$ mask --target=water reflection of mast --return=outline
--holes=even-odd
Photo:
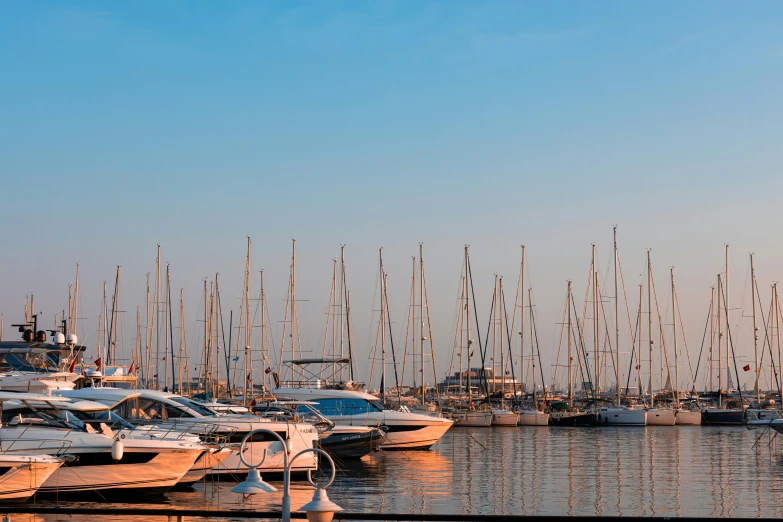
[[[574,435],[572,430],[568,430],[567,434],[568,440],[568,481],[569,485],[568,508],[568,516],[573,516],[574,500],[574,464],[573,453],[574,455],[573,439]]]
[[[537,456],[533,460],[532,485],[532,495],[531,495],[533,515],[538,515],[537,494],[537,490],[539,486],[538,475],[538,471],[539,457],[537,457],[543,453],[539,453],[538,449],[539,439],[534,435],[532,439],[533,446],[533,450],[532,454]],[[532,373],[535,375],[535,368]]]
[[[676,430],[675,435],[676,474],[675,489],[675,514],[677,517],[681,517],[681,512],[680,489],[681,484],[680,465],[680,432]]]
[[[656,513],[655,504],[655,496],[656,492],[655,487],[655,444],[656,440],[654,432],[650,431],[652,435],[649,439],[650,444],[650,498],[651,514],[653,517]],[[645,431],[649,430],[649,428],[645,428]]]
[[[732,454],[730,444],[730,442],[727,449],[728,457],[727,467],[728,469],[728,477],[726,483],[728,485],[732,484],[733,478],[733,467],[735,464],[732,460]],[[728,517],[732,517],[732,514],[734,510],[734,499],[733,494],[734,492],[733,487],[729,486],[727,489],[728,492],[729,508],[727,515]],[[727,313],[727,321],[728,319],[728,311]],[[728,354],[727,356],[727,362],[728,360]],[[739,388],[739,383],[737,385]]]
[[[615,446],[617,449],[617,482],[618,486],[617,495],[617,502],[618,516],[623,516],[622,501],[622,484],[623,486],[621,470],[623,469],[622,464],[622,450],[621,446],[622,440],[620,436],[620,430],[616,430],[615,433],[616,440],[615,441]],[[619,385],[619,378],[618,380],[618,387]]]
[[[595,516],[602,516],[603,512],[603,509],[601,505],[603,498],[602,490],[603,486],[602,473],[602,443],[600,439],[595,446],[596,456],[595,455],[596,476],[596,495],[594,504],[595,506]]]

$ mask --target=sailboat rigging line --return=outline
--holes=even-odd
[[[696,372],[693,378],[693,386],[695,392],[695,388],[698,376],[698,372],[700,368],[700,363],[706,339],[706,334],[709,328],[710,319],[713,312],[712,308],[713,306],[713,300],[711,297],[711,301],[705,324],[702,341],[696,367]]]
[[[743,404],[742,389],[740,382],[736,357],[730,330],[730,325],[728,320],[726,323],[728,341],[731,348],[732,358],[733,365],[735,370],[735,374],[737,379],[737,388],[740,400],[740,404]],[[727,313],[728,313],[728,304],[726,298],[725,289],[725,285],[722,292],[724,300],[724,306]],[[743,411],[743,418],[744,416],[744,409]]]
[[[397,392],[398,402],[401,406],[401,399],[400,386],[397,368],[395,351],[393,341],[392,325],[388,302],[388,296],[387,285],[383,284],[383,294],[382,299],[385,299],[386,307],[386,317],[389,329],[389,336],[390,346],[392,353],[392,360],[394,369],[395,383]]]
[[[233,390],[231,377],[230,374],[230,355],[232,342],[233,324],[233,310],[230,310],[229,335],[229,339],[226,352],[228,354],[227,359],[227,385],[229,390]],[[221,329],[223,325],[222,320],[222,312],[221,315]],[[223,330],[223,338],[225,344],[225,336]],[[219,307],[220,309],[220,301],[218,301]]]
[[[605,344],[608,344],[609,350],[608,350],[612,361],[613,369],[615,374],[616,382],[619,382],[619,378],[618,371],[619,364],[615,360],[615,356],[611,339],[609,335],[609,329],[607,319],[607,314],[604,309],[603,295],[599,288],[598,298],[600,305],[601,310],[601,314],[603,321],[606,333]],[[617,348],[619,352],[619,345]]]
[[[555,359],[553,379],[552,378],[553,388],[554,389],[558,388],[557,381],[557,376],[558,368],[560,367],[559,363],[561,352],[563,340],[563,332],[565,328],[566,314],[567,309],[568,308],[564,307],[561,322],[561,326],[557,354]]]
[[[514,370],[512,347],[510,331],[508,321],[506,319],[505,324],[508,344],[509,359],[511,368],[512,380],[514,384],[514,402],[517,402],[517,383]],[[503,317],[507,319],[508,316],[506,308],[505,297],[504,291],[501,287],[501,302],[503,309]],[[505,371],[502,377],[503,381],[503,390],[505,390]]]
[[[672,382],[671,368],[668,357],[668,352],[666,344],[666,339],[663,334],[664,324],[660,313],[656,287],[655,288],[654,278],[651,273],[650,279],[652,284],[653,294],[659,324],[659,328],[662,348],[666,366],[668,379],[670,383]],[[675,389],[678,384],[675,382]],[[664,387],[665,389],[665,382]]]
[[[479,324],[477,310],[477,306],[475,306],[475,293],[473,285],[472,270],[470,264],[469,257],[467,263],[471,294],[474,304],[474,315],[476,323],[477,337],[479,344],[479,349],[482,363],[481,380],[480,382],[483,383],[484,389],[484,393],[488,395],[488,386],[485,373],[483,369],[485,366],[485,354],[484,349],[481,345],[481,337],[479,329]],[[468,372],[470,372],[470,368],[467,368]]]
[[[346,278],[344,267],[344,260],[342,263],[342,289],[345,295],[346,305],[346,312],[341,320],[345,322],[347,338],[349,361],[350,361],[349,368],[349,374],[352,381],[354,380],[354,364],[352,351],[351,334],[350,311],[349,293],[347,289]]]
[[[687,337],[685,334],[684,322],[682,316],[679,304],[679,300],[677,294],[676,287],[673,287],[674,299],[675,301],[674,306],[676,309],[679,320],[680,325],[687,359],[689,365],[689,369],[691,376],[693,389],[695,392],[695,384],[696,382],[692,364],[687,343]]]
[[[435,382],[437,382],[437,374],[432,331],[429,309],[427,288],[426,285],[426,280],[424,274],[424,265],[422,260],[421,267],[421,271],[420,271],[423,282],[423,289],[424,301],[427,312],[427,320],[429,336],[429,340],[433,369],[433,377]],[[438,407],[441,407],[440,393],[437,385],[434,385]]]
[[[582,333],[579,320],[578,315],[576,317],[577,333],[579,334],[579,338],[577,344],[577,350],[580,346],[582,349],[582,355],[584,359],[585,363],[584,369],[580,363],[580,373],[584,382],[588,382],[590,386],[590,391],[594,399],[596,396],[595,389],[594,389],[587,358],[586,352],[584,348]],[[572,292],[571,299],[573,308],[576,308]],[[587,376],[587,381],[584,381],[585,376],[584,374],[586,370]]]
[[[117,291],[118,293],[119,277],[120,268],[118,265],[117,269],[115,281],[114,295],[112,301],[111,319],[109,325],[107,352],[107,364],[116,364],[115,357],[116,359],[116,344],[113,351],[112,349],[112,340],[114,332],[115,314],[115,307],[119,307],[116,301],[118,296]]]
[[[416,269],[416,258],[413,256],[413,273],[411,287],[409,294],[409,303],[405,331],[405,343],[403,351],[402,371],[401,378],[402,382],[405,383],[405,374],[407,362],[408,344],[412,336],[415,337],[415,326],[413,335],[410,331],[411,323],[411,313],[415,306],[414,300]],[[415,340],[413,340],[414,348],[414,361],[413,363],[414,369],[412,373],[414,373],[413,378],[414,386],[415,388]]]
[[[224,346],[226,346],[224,323],[222,313],[222,304],[219,292],[219,288],[216,284],[216,297],[218,310],[218,314],[220,319],[220,323],[221,335]],[[224,355],[227,377],[227,389],[233,391],[230,374],[230,341],[226,350],[224,350]],[[231,333],[230,331],[229,339],[231,339]],[[230,329],[232,326],[230,322]]]
[[[635,352],[637,335],[639,335],[639,331],[641,318],[641,314],[637,314],[637,319],[635,329],[632,333],[631,344],[632,349],[630,359],[630,364],[627,378],[626,383],[626,394],[627,396],[630,385],[630,378],[633,371],[634,364],[636,356]],[[637,366],[640,366],[640,360],[639,363]],[[640,387],[641,385],[641,379],[640,381]]]
[[[491,302],[490,312],[488,322],[488,327],[485,339],[484,347],[488,347],[489,340],[490,330],[495,330],[491,327],[493,319],[497,320],[494,316],[495,304],[496,300],[497,288],[497,283],[496,283]],[[495,365],[493,359],[493,380],[495,377]],[[483,356],[482,359],[482,374],[484,373],[483,368]],[[487,384],[487,393],[489,390]],[[493,385],[493,393],[494,389],[495,385]],[[474,305],[474,309],[476,308]]]
[[[532,322],[531,326],[534,338],[537,355],[538,355],[539,369],[542,381],[542,386],[544,387],[544,391],[545,403],[546,401],[546,390],[541,361],[539,345],[535,320],[535,315],[532,298],[532,287],[529,290],[529,305],[531,310],[531,314]],[[535,388],[533,392],[535,396]],[[533,365],[535,362],[533,360]]]
[[[167,290],[168,312],[170,343],[171,355],[172,387],[172,392],[174,388],[173,382],[175,373],[174,356],[173,331],[173,322],[171,306],[171,293],[169,271],[169,267],[167,264]]]
[[[777,370],[774,363],[774,353],[773,355],[771,340],[769,339],[768,330],[766,319],[764,316],[763,309],[760,298],[757,281],[753,281],[756,287],[756,295],[759,302],[759,310],[761,314],[762,322],[764,327],[765,337],[764,342],[769,348],[769,349],[773,371],[775,377],[775,381],[776,387],[780,388],[780,384]],[[762,349],[762,362],[764,353]],[[761,366],[761,362],[759,364],[759,369]]]

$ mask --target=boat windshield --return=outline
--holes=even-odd
[[[20,425],[26,425],[47,426],[82,431],[86,431],[85,424],[71,415],[59,415],[66,412],[55,410],[35,411],[28,407],[23,407],[3,411],[2,418],[3,424],[11,426]]]
[[[316,404],[312,406],[326,416],[347,415],[355,415],[379,412],[384,411],[384,407],[380,403],[380,401],[369,401],[365,399],[353,398],[326,398],[324,399],[318,399]]]
[[[110,411],[105,410],[88,412],[75,410],[61,410],[54,409],[36,412],[40,417],[47,420],[51,424],[61,427],[65,427],[82,431],[90,431],[87,426],[98,432],[103,432],[102,424],[113,430],[127,429],[132,430],[134,426]]]
[[[57,416],[62,418],[63,414],[67,414],[67,420],[74,423],[74,418],[90,425],[97,430],[101,431],[100,423],[104,424],[113,430],[127,429],[131,430],[135,427],[111,411],[105,410],[100,411],[93,411],[89,412],[81,411],[63,411]]]
[[[209,408],[196,402],[184,397],[178,397],[170,399],[189,408],[200,414],[200,415],[208,417],[217,416],[216,412]]]
[[[0,367],[4,370],[13,370],[22,372],[39,373],[53,373],[58,371],[57,366],[47,354],[40,354],[28,355],[33,360],[29,360],[23,354],[7,353],[0,358]]]

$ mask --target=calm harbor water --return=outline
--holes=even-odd
[[[337,478],[328,491],[331,499],[350,511],[413,513],[665,516],[783,517],[783,445],[768,432],[740,427],[526,428],[460,428],[451,430],[430,452],[381,452],[354,463],[340,462]],[[198,485],[194,491],[169,493],[164,504],[185,508],[258,509],[280,509],[281,492],[245,498],[230,492],[231,483]],[[313,491],[304,483],[293,484],[292,506],[296,508],[310,500]],[[55,517],[30,517],[18,515],[13,520],[59,520]],[[115,520],[134,520],[130,516]]]

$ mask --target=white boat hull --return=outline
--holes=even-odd
[[[99,493],[103,495],[112,491],[132,492],[142,494],[162,494],[172,488],[191,468],[197,459],[208,449],[201,445],[179,440],[153,440],[128,436],[133,433],[123,430],[113,435],[122,441],[124,455],[118,460],[112,459],[113,438],[105,435],[55,428],[18,425],[0,428],[0,442],[7,453],[28,453],[38,455],[65,453],[78,457],[75,461],[64,464],[48,477],[40,488],[38,493]]]
[[[388,431],[380,446],[381,450],[424,450],[428,449],[438,441],[453,425],[452,421],[425,426],[417,430],[411,431]]]
[[[676,425],[693,426],[697,426],[701,425],[701,420],[702,416],[700,411],[676,410]]]
[[[223,462],[235,451],[231,448],[227,447],[207,452],[195,462],[188,472],[177,482],[177,487],[186,487],[194,484],[204,479],[213,469],[221,467]]]
[[[676,417],[673,410],[661,408],[651,408],[647,410],[646,423],[649,426],[674,426],[676,422]]]
[[[608,408],[599,408],[598,413],[598,425],[611,426],[645,426],[647,421],[647,412],[642,409]]]
[[[7,502],[18,501],[24,501],[32,497],[49,477],[62,465],[63,461],[54,457],[38,455],[23,456],[19,455],[0,455],[0,467],[11,468],[0,477],[0,501]]]
[[[493,414],[491,424],[493,426],[504,426],[513,427],[517,426],[519,418],[517,414],[515,413],[503,410],[496,410],[492,412]]]
[[[547,413],[535,411],[523,411],[519,413],[519,426],[547,426],[549,423],[549,414]]]
[[[284,466],[284,446],[278,441],[251,442],[246,444],[245,459],[253,464],[259,463],[264,456],[266,450],[266,456],[258,469],[260,473],[282,473]],[[208,475],[227,474],[246,474],[249,468],[240,461],[239,454],[239,444],[234,444],[231,452],[219,466],[210,470]],[[312,453],[303,455],[294,461],[291,467],[291,472],[305,472],[309,470],[313,471],[317,469],[317,455]],[[294,442],[291,456],[308,447],[313,447],[312,443],[308,446]]]
[[[286,388],[274,390],[277,396],[316,402],[326,400],[366,400],[371,411],[353,414],[332,413],[334,409],[323,410],[319,405],[315,405],[325,417],[339,425],[379,427],[385,431],[385,436],[380,446],[380,450],[426,450],[436,443],[454,424],[452,420],[433,415],[386,409],[376,409],[368,403],[378,403],[377,398],[365,393],[346,390],[314,389],[305,388]]]
[[[116,464],[100,465],[78,465],[61,467],[46,480],[40,489],[39,493],[103,493],[120,490],[129,492],[156,493],[164,493],[175,485],[187,472],[201,455],[204,449],[183,449],[160,453],[148,462],[136,464],[123,464],[122,460]],[[132,457],[133,452],[126,450],[123,459]]]
[[[493,416],[492,412],[486,411],[459,411],[452,414],[452,418],[454,421],[454,426],[465,427],[490,427],[492,424],[492,420]]]

